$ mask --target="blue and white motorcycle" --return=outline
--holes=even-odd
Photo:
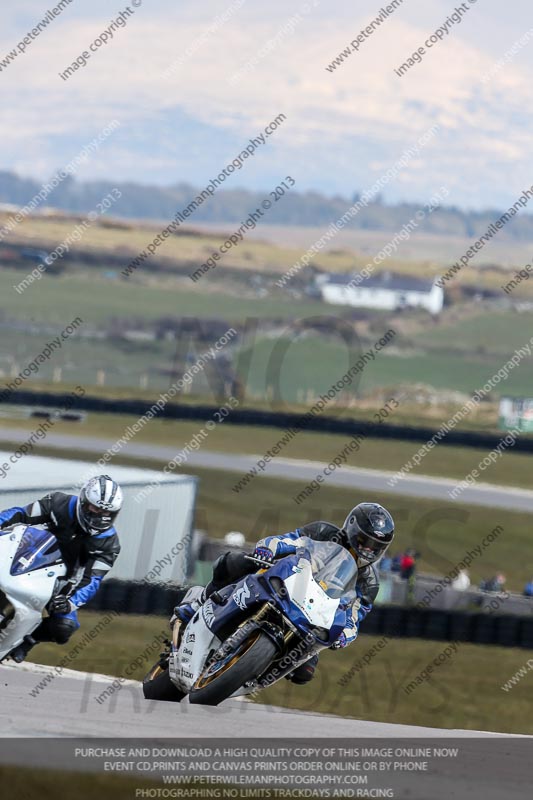
[[[26,636],[32,633],[42,621],[44,609],[53,595],[69,585],[64,577],[67,571],[59,550],[56,537],[45,529],[19,524],[0,531],[0,662],[7,658]]]
[[[184,629],[178,619],[173,625],[172,641],[143,681],[144,696],[149,699],[179,701],[188,695],[190,703],[217,705],[228,698],[253,693],[278,681],[321,650],[329,647],[339,638],[346,624],[346,611],[356,599],[355,587],[357,568],[355,561],[348,551],[337,544],[306,539],[303,547],[271,564],[251,556],[259,571],[215,593],[198,610]]]

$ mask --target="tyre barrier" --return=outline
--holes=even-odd
[[[270,427],[281,429],[298,426],[303,430],[351,435],[360,434],[364,437],[425,442],[429,441],[438,431],[428,428],[403,425],[380,424],[350,419],[319,415],[309,418],[302,414],[243,408],[236,408],[226,420],[224,424],[231,425]],[[87,395],[75,398],[70,394],[55,394],[43,392],[14,391],[4,398],[0,397],[0,401],[11,404],[32,405],[59,409],[68,402],[72,410],[136,415],[141,417],[152,405],[144,401],[110,399]],[[493,450],[501,443],[501,437],[494,433],[452,430],[438,442],[440,446],[463,446]],[[184,405],[167,403],[157,416],[164,419],[207,421],[220,409],[215,405]],[[533,452],[533,437],[523,435],[515,441],[514,452]]]

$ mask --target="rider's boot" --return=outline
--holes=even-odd
[[[293,672],[286,676],[288,680],[298,685],[302,685],[307,683],[313,679],[318,662],[318,655],[314,655],[313,657],[303,664],[299,665]]]
[[[24,661],[31,650],[37,643],[37,642],[32,636],[28,635],[23,640],[10,654],[10,658],[17,663],[21,663]]]

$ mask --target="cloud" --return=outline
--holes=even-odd
[[[282,111],[289,119],[268,146],[272,174],[283,164],[300,171],[319,188],[345,192],[368,186],[435,122],[441,129],[438,137],[387,191],[390,196],[424,197],[444,182],[455,192],[451,202],[481,204],[491,197],[514,196],[521,188],[530,160],[527,132],[531,124],[531,69],[525,53],[482,83],[508,45],[496,53],[483,48],[483,38],[464,22],[400,79],[394,72],[446,16],[426,23],[428,9],[417,19],[416,7],[388,19],[361,48],[332,73],[324,69],[347,45],[370,15],[352,12],[351,4],[341,3],[335,18],[324,0],[306,12],[304,1],[287,4],[276,0],[266,8],[245,0],[224,25],[212,22],[230,3],[185,4],[169,11],[159,2],[142,9],[65,84],[58,76],[110,22],[109,6],[99,5],[98,14],[73,7],[2,74],[5,114],[0,124],[5,168],[12,166],[47,174],[112,119],[117,117],[124,127],[98,155],[98,170],[111,175],[116,166],[124,177],[131,157],[130,178],[145,177],[155,170],[172,182],[182,178],[187,151],[195,151],[199,175],[205,167],[195,137],[201,131],[208,163],[215,149],[220,160]],[[189,55],[168,78],[163,74],[188,51]],[[231,78],[251,62],[253,66],[236,81]],[[244,170],[239,180],[254,176],[254,169]],[[10,51],[5,32],[1,52]],[[173,157],[173,136],[181,146]]]

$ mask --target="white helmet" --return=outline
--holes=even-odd
[[[122,506],[123,500],[123,494],[119,485],[107,475],[101,475],[90,479],[81,488],[76,508],[78,522],[87,533],[94,535],[101,533],[112,527],[114,521]]]

